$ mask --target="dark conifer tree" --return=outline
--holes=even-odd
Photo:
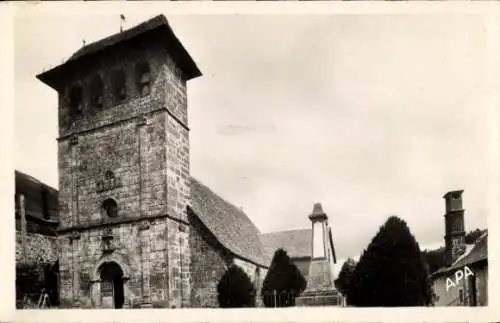
[[[301,272],[290,259],[285,250],[279,248],[274,255],[268,272],[263,282],[262,291],[261,291],[264,304],[267,307],[278,307],[295,306],[295,299],[306,287],[306,281]]]
[[[476,229],[476,230],[468,232],[465,237],[465,243],[468,244],[474,244],[479,237],[484,234],[485,230]]]
[[[431,293],[428,274],[425,265],[419,246],[405,222],[397,217],[391,216],[381,228],[363,253],[353,275],[347,297],[348,304],[365,307],[383,306],[387,307],[400,306],[424,306],[428,305]]]
[[[445,249],[446,248],[442,247],[437,249],[431,250],[424,250],[422,253],[425,260],[429,267],[429,272],[432,273],[441,268],[445,266],[446,266],[446,256]]]
[[[255,307],[255,289],[248,275],[239,266],[232,264],[226,271],[219,281],[217,287],[219,307],[223,308],[250,307]]]

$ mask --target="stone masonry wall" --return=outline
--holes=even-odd
[[[189,131],[187,125],[187,108],[186,85],[181,72],[170,59],[164,66],[166,78],[165,100],[166,108],[169,112],[165,121],[165,128],[167,132],[166,158],[167,176],[167,210],[168,214],[181,220],[187,223],[187,208],[190,198],[190,188]]]
[[[16,258],[16,264],[52,264],[57,261],[59,245],[56,237],[49,236],[33,233],[26,233],[26,258],[23,257],[22,235],[20,231],[16,231],[16,242],[15,246]]]
[[[191,294],[190,275],[191,266],[189,244],[189,235],[190,229],[188,225],[182,224],[174,220],[170,219],[168,221],[168,232],[169,236],[168,245],[168,261],[170,265],[168,269],[169,275],[169,285],[171,288],[169,289],[170,301],[169,307],[173,308],[188,307],[190,306],[190,292]]]
[[[219,307],[217,296],[217,285],[222,276],[230,265],[234,264],[242,268],[247,274],[256,287],[257,296],[256,301],[257,306],[261,306],[260,291],[262,287],[262,283],[267,273],[267,269],[259,266],[259,270],[257,272],[257,266],[254,264],[236,257],[230,253],[220,244],[209,230],[197,219],[195,215],[190,214],[189,218],[191,226],[190,238],[192,275],[192,286],[191,307]]]
[[[172,61],[165,50],[151,43],[142,47],[103,53],[101,58],[82,65],[82,70],[76,70],[66,84],[83,84],[84,101],[83,116],[74,121],[69,119],[70,114],[64,103],[67,90],[60,90],[60,127],[59,154],[61,251],[60,259],[61,281],[61,302],[67,306],[99,307],[98,267],[104,261],[116,261],[130,277],[125,286],[125,306],[133,306],[137,303],[149,303],[156,307],[177,307],[190,305],[190,280],[189,227],[183,224],[187,219],[186,210],[189,199],[189,144],[187,124],[186,85],[182,74]],[[136,91],[134,81],[134,64],[147,58],[152,69],[153,82],[150,94],[143,97]],[[128,97],[122,104],[111,105],[109,72],[120,67],[125,71]],[[86,83],[97,72],[104,79],[104,108],[92,108],[88,101]],[[103,255],[100,243],[105,227],[111,228],[118,245],[111,254]],[[115,200],[118,207],[118,217],[108,217],[101,204],[108,198]],[[115,180],[106,180],[106,171],[114,173]]]
[[[219,307],[217,296],[217,284],[227,268],[232,263],[232,256],[228,253],[221,246],[212,234],[194,215],[190,214],[189,217],[191,228],[189,240],[191,251],[191,266],[192,280],[191,307]]]
[[[166,177],[159,169],[165,167],[166,132],[165,125],[165,111],[160,112],[165,106],[165,90],[167,82],[164,53],[152,51],[137,51],[123,52],[124,58],[116,61],[111,60],[113,55],[109,54],[94,64],[97,70],[90,72],[80,72],[81,83],[85,84],[89,78],[98,73],[103,77],[105,90],[104,94],[105,104],[101,109],[91,108],[84,98],[83,116],[71,122],[67,120],[69,115],[68,108],[64,105],[60,105],[60,128],[62,137],[59,143],[59,166],[60,180],[59,184],[60,216],[60,224],[62,228],[72,225],[72,219],[76,210],[73,206],[76,194],[83,196],[87,189],[93,189],[96,185],[87,181],[95,181],[97,176],[102,176],[106,170],[112,170],[118,166],[129,175],[130,180],[139,181],[138,173],[139,149],[141,131],[145,141],[153,137],[149,142],[143,142],[142,149],[155,159],[143,160],[145,171],[158,172],[149,174],[157,180]],[[107,74],[118,67],[123,68],[127,76],[127,92],[129,96],[124,103],[116,105],[109,103],[111,99],[106,89],[110,87]],[[134,63],[148,57],[152,72],[153,83],[150,95],[140,96],[134,86]],[[126,188],[131,194],[135,193],[136,201],[132,201],[132,207],[137,208],[138,199],[137,188],[138,182],[129,182]],[[78,141],[82,143],[80,148],[74,149],[69,137],[74,133],[80,133]],[[146,115],[146,124],[142,128],[138,128],[139,118]],[[78,174],[79,180],[85,181],[82,186],[76,187],[74,177]],[[62,97],[60,103],[65,101]]]
[[[100,277],[99,267],[103,262],[113,261],[120,265],[127,280],[125,284],[125,307],[135,307],[145,303],[150,303],[155,307],[167,307],[169,303],[168,294],[168,287],[169,275],[167,253],[169,246],[168,232],[166,222],[162,220],[144,221],[141,225],[129,224],[123,224],[112,228],[114,250],[110,255],[101,251],[101,237],[104,229],[96,229],[83,232],[78,240],[74,240],[70,243],[68,238],[63,244],[63,257],[60,268],[61,274],[62,293],[61,297],[70,303],[73,298],[77,298],[83,308],[100,307],[99,281]],[[75,265],[72,260],[74,254],[78,267],[78,277],[74,278],[72,274]],[[78,290],[78,295],[73,295],[71,290]]]

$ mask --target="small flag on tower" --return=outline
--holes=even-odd
[[[126,19],[124,15],[122,14],[120,14],[120,31],[123,31],[123,23]]]

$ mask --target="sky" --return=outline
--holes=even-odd
[[[422,248],[444,245],[444,195],[448,190],[464,189],[465,229],[487,228],[487,219],[491,212],[494,163],[493,146],[492,82],[489,77],[488,45],[484,20],[477,16],[440,15],[173,15],[164,12],[174,31],[204,75],[188,82],[188,104],[191,148],[191,174],[228,201],[243,209],[262,233],[311,227],[308,217],[315,202],[320,202],[329,218],[338,258],[359,255],[389,216],[396,215],[405,220]],[[119,31],[119,15],[52,15],[17,16],[15,35],[15,167],[57,188],[57,93],[34,78],[36,74],[61,63],[83,45]],[[128,28],[152,16],[128,14],[124,27]]]

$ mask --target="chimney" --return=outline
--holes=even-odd
[[[445,218],[445,240],[446,262],[448,266],[452,265],[458,258],[461,255],[465,252],[465,239],[464,216],[464,210],[462,206],[462,196],[463,190],[457,190],[446,193],[443,197],[445,200],[445,208],[446,212],[444,216]]]

